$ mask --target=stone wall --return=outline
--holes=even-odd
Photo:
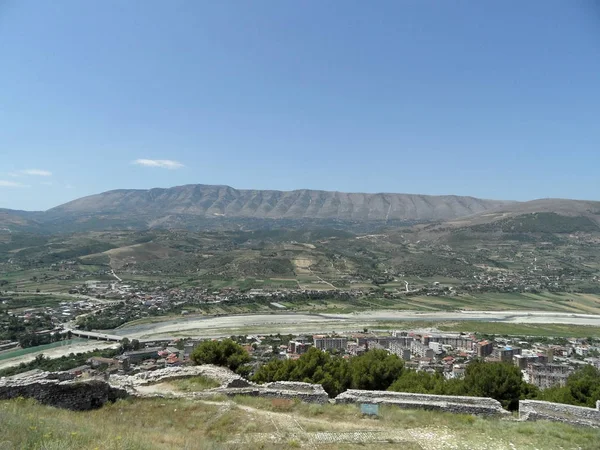
[[[328,396],[321,385],[297,382],[277,382],[260,385],[250,382],[226,368],[210,365],[200,365],[168,368],[131,375],[112,375],[108,382],[114,387],[126,390],[132,396],[144,397],[159,396],[154,392],[148,393],[143,386],[201,375],[216,380],[222,384],[218,388],[210,389],[197,393],[179,393],[178,397],[200,398],[218,394],[230,396],[241,395],[256,396],[268,398],[298,399],[305,402],[318,403],[325,403],[329,401]]]
[[[280,382],[275,382],[267,383],[260,386],[273,390],[282,390],[298,392],[311,393],[321,394],[325,392],[321,384],[314,384],[302,382],[298,382],[278,381]]]
[[[596,409],[569,405],[542,401],[530,400],[521,400],[519,403],[519,418],[522,420],[548,420],[562,422],[577,425],[591,426],[596,428],[600,428],[600,400],[596,404]]]
[[[77,381],[71,379],[64,373],[51,373],[47,372],[28,377],[0,379],[0,400],[6,400],[20,397],[33,398],[41,403],[61,408],[76,410],[86,410],[98,408],[108,402],[127,397],[127,391],[116,388],[101,380]]]
[[[221,384],[220,388],[238,388],[254,386],[254,384],[226,368],[212,365],[202,365],[198,366],[189,366],[171,367],[148,372],[142,372],[135,375],[110,375],[109,382],[112,386],[124,389],[134,395],[136,387],[145,385],[171,381],[173,380],[193,377],[198,376],[203,376],[215,380]]]
[[[210,391],[204,391],[206,395],[210,393],[217,394],[223,394],[232,397],[238,395],[252,396],[266,398],[277,398],[295,400],[299,400],[308,403],[318,403],[323,404],[328,402],[329,398],[326,392],[320,393],[315,393],[299,392],[291,390],[287,390],[271,389],[259,387],[252,388],[236,388],[222,389],[218,388]]]
[[[425,409],[487,416],[504,415],[509,414],[501,405],[499,401],[489,398],[434,395],[384,391],[349,390],[335,397],[335,403],[368,403],[388,405],[393,405],[401,408],[412,409]]]
[[[201,398],[218,394],[230,396],[245,395],[269,398],[295,399],[312,403],[329,403],[329,397],[321,385],[297,382],[276,382],[259,385],[248,381],[225,368],[206,365],[201,366],[168,368],[134,375],[112,375],[107,381],[96,379],[81,381],[74,379],[74,375],[67,372],[40,372],[0,379],[0,400],[22,397],[33,398],[44,404],[74,410],[86,410],[100,407],[105,404],[127,396],[156,397],[165,395],[152,390],[144,392],[140,387],[171,380],[202,375],[220,381],[221,387],[195,393],[177,393],[176,397]],[[510,414],[502,408],[500,402],[491,398],[433,395],[383,391],[349,390],[336,397],[333,402],[343,404],[352,403],[356,404],[367,403],[390,405],[408,409],[425,409],[486,416],[501,416]],[[532,400],[521,400],[519,404],[519,420],[550,420],[600,428],[600,400],[596,405],[596,409]]]

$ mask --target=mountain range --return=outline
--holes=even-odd
[[[36,231],[74,231],[118,228],[127,229],[166,228],[212,229],[234,224],[239,227],[257,227],[272,224],[315,223],[323,225],[329,222],[352,224],[378,223],[385,224],[426,222],[483,223],[536,212],[551,212],[568,216],[587,216],[597,224],[600,220],[600,202],[556,199],[547,199],[524,202],[479,199],[474,197],[447,195],[442,196],[384,193],[349,193],[303,189],[291,191],[261,190],[240,190],[227,186],[198,184],[145,190],[114,190],[77,199],[43,212],[32,212],[0,209],[0,228]]]

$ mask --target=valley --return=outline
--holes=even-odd
[[[214,226],[206,230],[166,227],[138,229],[135,221],[124,222],[127,228],[113,229],[100,221],[97,230],[88,229],[91,218],[107,217],[101,212],[75,222],[79,230],[57,232],[50,226],[43,232],[27,230],[17,220],[7,225],[0,241],[0,320],[4,350],[3,366],[29,361],[42,353],[55,356],[93,349],[101,343],[75,341],[67,346],[70,330],[98,332],[135,340],[204,338],[273,333],[354,332],[365,329],[385,331],[405,327],[495,334],[506,330],[540,336],[598,337],[600,328],[600,234],[596,202],[540,201],[526,203],[476,204],[489,209],[473,216],[469,210],[448,212],[448,220],[420,220],[418,211],[400,223],[370,219],[328,222],[333,216],[305,218],[316,221],[309,224],[298,218],[234,218],[242,229]],[[73,212],[97,207],[100,200],[105,211],[123,209],[145,192],[116,192],[77,201],[49,212],[56,220],[60,211],[66,221]],[[170,199],[170,190],[161,192],[152,208],[160,209],[160,198]],[[41,227],[44,215],[30,213]],[[203,185],[192,192],[214,192]]]
[[[407,216],[380,219],[378,210],[365,216],[338,216],[341,206],[330,215],[317,217],[324,209],[296,216],[294,202],[285,211],[275,204],[260,217],[243,207],[230,216],[207,217],[214,206],[184,206],[185,220],[158,217],[178,206],[161,204],[171,202],[170,191],[156,193],[156,204],[147,199],[151,210],[128,215],[148,192],[117,192],[76,201],[45,213],[28,215],[30,222],[13,219],[0,235],[0,373],[9,380],[45,370],[66,372],[71,377],[108,377],[137,372],[144,377],[158,369],[182,369],[196,362],[193,352],[202,345],[235,345],[246,365],[234,368],[247,377],[270,377],[277,381],[310,380],[337,393],[352,384],[329,365],[325,376],[316,369],[308,376],[278,370],[312,358],[333,358],[342,367],[369,355],[397,360],[422,386],[398,379],[399,389],[415,392],[449,392],[461,382],[465,370],[483,363],[489,371],[498,363],[516,373],[537,398],[579,405],[577,398],[556,396],[571,378],[596,368],[600,335],[600,203],[574,201],[474,204],[480,211],[453,209],[440,214],[418,208]],[[179,386],[202,390],[216,381],[186,379],[178,383],[152,385],[140,391],[144,395],[158,395]],[[226,196],[222,206],[230,215],[235,200]],[[511,408],[527,394],[511,396]],[[472,395],[500,397],[493,393],[468,392]],[[105,212],[92,212],[103,201]],[[282,217],[272,218],[273,211],[281,211]],[[369,435],[363,444],[380,438]]]

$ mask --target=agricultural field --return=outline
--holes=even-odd
[[[423,309],[438,310],[473,310],[477,311],[484,310],[498,311],[511,310],[554,311],[569,312],[581,314],[600,314],[600,296],[588,294],[552,293],[547,292],[538,294],[528,293],[488,293],[477,294],[462,294],[450,297],[409,297],[406,301]]]
[[[11,302],[0,304],[0,308],[20,311],[30,308],[54,307],[64,301],[90,298],[94,301],[104,294],[89,287],[99,283],[113,286],[127,284],[129,291],[161,296],[173,289],[191,292],[176,306],[140,312],[134,319],[144,320],[151,316],[185,312],[205,316],[229,314],[269,313],[278,311],[345,314],[375,310],[406,311],[553,311],[574,314],[600,314],[600,239],[592,231],[570,234],[559,231],[577,222],[556,220],[549,216],[550,228],[543,226],[543,233],[535,232],[529,220],[526,231],[515,233],[482,230],[470,227],[450,228],[434,224],[385,229],[375,234],[362,235],[334,229],[287,229],[248,231],[170,231],[166,230],[85,232],[61,235],[14,234],[0,243],[0,294]],[[278,293],[275,307],[261,293]],[[211,301],[202,301],[195,291],[214,297]],[[108,289],[116,292],[110,300],[122,299],[119,288]],[[320,295],[305,294],[312,291]]]

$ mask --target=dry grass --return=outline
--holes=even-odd
[[[215,388],[220,386],[222,384],[217,381],[207,377],[201,375],[199,376],[191,377],[183,379],[175,380],[171,381],[169,384],[173,386],[177,390],[187,392],[200,392],[209,389]]]
[[[0,449],[103,449],[201,449],[242,448],[225,443],[234,435],[247,432],[248,424],[254,422],[250,414],[237,408],[222,410],[219,406],[187,401],[159,399],[118,401],[99,410],[83,412],[66,411],[40,405],[31,400],[0,401],[0,420],[2,432],[0,439]],[[272,427],[262,427],[258,424],[252,427],[252,431],[268,432]]]
[[[229,399],[215,397],[212,402],[165,399],[141,399],[121,401],[98,410],[85,412],[71,412],[40,405],[33,401],[20,399],[0,402],[0,449],[238,449],[272,449],[305,447],[308,443],[296,434],[299,428],[305,433],[362,431],[406,433],[406,441],[401,442],[401,448],[430,448],[427,440],[415,439],[415,432],[442,437],[455,448],[536,449],[597,449],[600,441],[600,430],[574,427],[555,423],[486,419],[465,415],[382,407],[379,418],[364,418],[355,405],[318,405],[293,402],[282,406],[267,399],[248,397]],[[325,443],[310,447],[324,449],[348,448],[398,448],[400,441],[356,444],[339,442],[335,444]],[[276,433],[284,438],[277,443],[269,438],[253,443],[234,443],[255,433],[267,437]]]

